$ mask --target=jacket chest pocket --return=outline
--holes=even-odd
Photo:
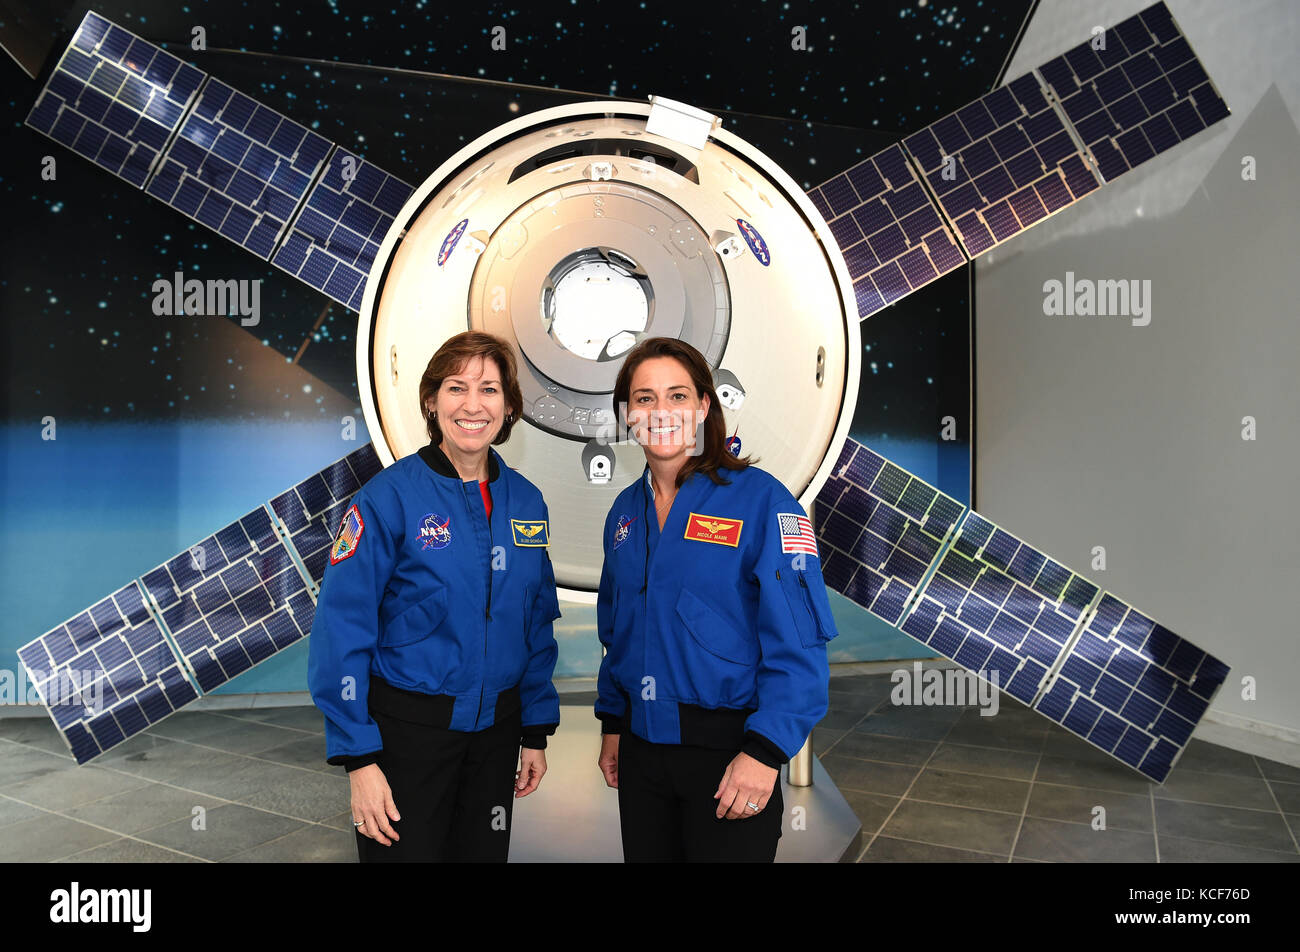
[[[744,636],[700,598],[687,589],[683,589],[676,604],[676,613],[692,637],[702,648],[723,660],[742,665],[753,665],[759,660],[759,649],[756,638]]]
[[[447,614],[446,590],[441,586],[414,604],[388,617],[381,612],[381,626],[380,646],[390,648],[411,644],[432,635],[442,624]]]
[[[777,571],[777,578],[785,594],[802,646],[810,648],[822,645],[836,636],[837,632],[823,589],[820,593],[814,592],[803,572],[788,568],[786,572]],[[814,584],[822,585],[819,577]]]

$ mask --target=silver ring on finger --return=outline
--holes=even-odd
[[[354,828],[359,828],[365,825],[365,819],[358,821],[354,820],[353,823]]]
[[[747,801],[746,806],[749,809],[755,812],[759,812],[760,810],[759,806],[752,802]]]

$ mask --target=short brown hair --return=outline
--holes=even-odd
[[[506,412],[500,431],[492,443],[498,445],[505,443],[522,410],[522,395],[518,384],[516,362],[510,346],[503,340],[485,332],[471,330],[452,336],[440,346],[429,362],[419,384],[420,407],[431,440],[436,444],[441,443],[442,435],[436,416],[427,410],[428,400],[438,392],[445,378],[460,373],[473,358],[493,359],[502,377],[501,386],[505,398]]]
[[[694,471],[704,473],[716,484],[726,484],[730,481],[721,476],[719,470],[739,471],[756,462],[749,457],[737,458],[727,449],[725,421],[707,362],[701,353],[690,344],[674,338],[654,337],[644,339],[628,352],[617,377],[613,393],[613,408],[617,417],[628,404],[633,374],[638,366],[647,359],[669,357],[678,361],[687,372],[699,398],[708,397],[710,408],[703,425],[703,445],[698,455],[689,456],[678,474],[676,484],[679,488]]]

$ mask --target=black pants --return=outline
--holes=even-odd
[[[781,832],[783,804],[779,774],[768,803],[760,813],[747,819],[716,818],[719,801],[712,798],[727,767],[738,751],[646,742],[629,731],[621,734],[618,759],[618,793],[624,862],[773,862]]]
[[[401,820],[389,822],[401,838],[388,846],[356,833],[360,862],[507,862],[516,772],[520,747],[520,713],[472,734],[404,721],[372,710],[384,745],[378,763],[390,787]]]

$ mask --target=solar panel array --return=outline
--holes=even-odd
[[[1034,706],[1036,710],[1143,773],[1163,782],[1226,677],[1229,667],[1109,593],[1103,594],[1094,614],[1064,658],[1057,676]]]
[[[367,277],[383,239],[399,210],[413,191],[412,187],[341,147],[335,149],[324,176],[316,183],[288,237],[274,257],[274,263],[317,289],[359,311]]]
[[[941,119],[809,191],[809,197],[827,221],[851,276],[861,320],[1067,207],[1114,178],[1226,117],[1230,113],[1162,1]]]
[[[181,671],[181,664],[157,622],[146,607],[140,587],[133,581],[88,609],[18,650],[19,658],[79,764],[167,716],[197,696]]]
[[[848,598],[890,623],[896,625],[965,507],[857,442],[848,440],[829,479],[819,494],[813,514],[825,580]]]
[[[153,608],[159,613],[202,691],[208,692],[306,634],[310,630],[311,602],[305,581],[288,550],[276,534],[266,509],[262,506],[194,547],[144,575],[141,580]],[[299,613],[305,613],[305,628],[293,623]]]
[[[1107,182],[1228,116],[1229,111],[1163,2],[1133,15],[1097,38],[1079,45],[1038,68],[1052,88],[1068,118],[1095,159],[1101,174]]]
[[[91,12],[84,18],[69,47],[65,50],[26,121],[29,125],[139,188],[143,187],[164,148],[187,111],[204,76],[202,72]]]
[[[190,217],[194,218],[263,259],[268,259],[330,150],[330,143],[319,135],[261,105],[214,78],[209,78],[146,191]]]
[[[297,123],[92,12],[86,14],[26,120],[29,125],[346,306],[359,310],[366,279],[381,240],[412,187]]]
[[[1163,782],[1226,676],[1227,666],[1038,550],[850,438],[814,504],[813,519],[826,583],[869,611],[1157,782]]]
[[[951,231],[939,216],[899,146],[891,146],[809,192],[811,200],[825,218],[846,260],[861,318],[871,314],[946,273],[962,267],[968,260],[955,243]]]
[[[1059,662],[1084,611],[1090,606],[1099,588],[972,511],[900,628],[943,655],[974,671],[998,672],[999,686],[1026,704],[1033,702],[1047,675]]]
[[[904,140],[905,146],[924,173],[947,219],[954,223],[965,251],[974,258],[1101,186],[1060,117],[1044,95],[1037,79],[1032,72],[1016,79]]]
[[[367,444],[292,489],[145,574],[82,613],[19,649],[18,655],[79,764],[92,759],[309,634],[324,566],[319,555],[355,491],[382,467],[372,446]],[[302,510],[293,515],[290,498],[301,500]],[[281,528],[297,525],[291,535]]]

